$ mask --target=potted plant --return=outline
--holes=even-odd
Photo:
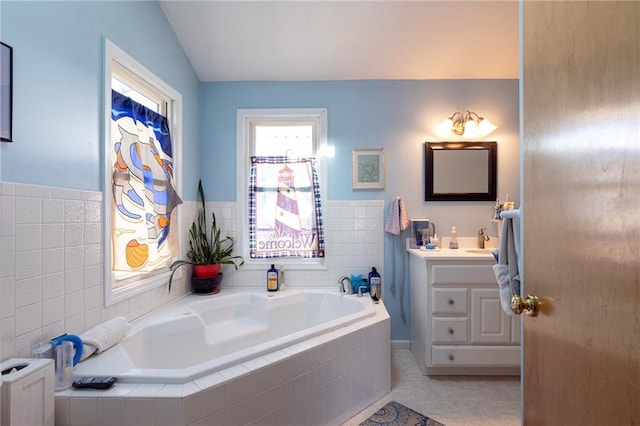
[[[238,255],[232,255],[234,244],[233,238],[229,236],[221,237],[221,231],[217,226],[215,215],[212,211],[212,220],[211,229],[207,233],[205,199],[201,179],[198,186],[198,195],[201,203],[201,207],[196,219],[192,224],[189,233],[189,250],[187,254],[188,260],[176,260],[170,267],[172,272],[169,281],[169,290],[170,292],[173,275],[179,267],[186,265],[194,265],[194,272],[192,279],[192,286],[216,286],[212,290],[218,285],[222,278],[221,267],[225,264],[233,265],[235,269],[244,264],[244,259]],[[206,292],[201,288],[199,292]]]

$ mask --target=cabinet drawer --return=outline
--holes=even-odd
[[[456,344],[468,344],[468,317],[452,318],[437,318],[432,318],[432,343],[449,345]]]
[[[432,291],[432,314],[437,315],[468,315],[468,289],[464,288],[434,288]]]
[[[495,263],[493,260],[484,262],[479,264],[467,265],[460,265],[456,264],[448,265],[433,265],[431,269],[431,281],[432,285],[472,284],[471,285],[486,283],[484,284],[495,284],[495,276],[492,265]]]
[[[495,367],[516,367],[520,365],[520,346],[507,346],[495,347],[497,346],[473,347],[439,346],[434,346],[432,349],[432,365],[440,367],[447,366],[472,366]]]

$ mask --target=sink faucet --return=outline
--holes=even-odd
[[[481,228],[478,232],[478,237],[477,248],[482,249],[486,248],[485,247],[485,241],[489,241],[490,237],[485,233],[486,229],[487,228]]]
[[[341,276],[338,281],[339,285],[339,289],[340,293],[354,294],[353,293],[352,283],[350,278],[346,276]],[[345,286],[345,280],[346,282],[346,289]]]

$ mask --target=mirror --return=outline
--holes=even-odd
[[[495,201],[497,194],[497,142],[425,142],[426,161],[425,174],[425,201]]]

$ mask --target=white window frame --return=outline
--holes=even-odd
[[[111,267],[112,263],[111,232],[111,199],[112,195],[111,182],[110,146],[111,110],[111,79],[114,69],[124,70],[133,75],[148,89],[160,93],[162,97],[169,100],[167,107],[169,125],[171,132],[174,167],[174,176],[176,184],[176,192],[182,194],[182,162],[182,95],[109,40],[105,38],[104,51],[104,167],[103,212],[104,242],[103,250],[104,258],[104,305],[108,306],[168,283],[170,272],[168,268],[133,279],[125,285],[116,288],[114,284],[115,278]],[[172,221],[173,226],[178,228],[179,252],[183,253],[181,211],[178,207],[176,220]],[[174,279],[180,279],[180,272],[176,272]]]
[[[237,236],[237,246],[240,250],[245,262],[243,269],[252,270],[263,270],[265,266],[274,263],[285,266],[289,270],[327,270],[326,258],[307,258],[287,257],[267,259],[251,259],[249,251],[249,189],[251,145],[253,136],[251,130],[255,124],[264,124],[269,122],[286,123],[313,123],[316,134],[314,148],[316,154],[317,166],[321,197],[322,209],[326,211],[327,195],[327,171],[326,158],[321,154],[327,151],[327,108],[298,108],[294,109],[237,109],[237,221],[238,225]],[[326,217],[322,222],[326,225]]]

